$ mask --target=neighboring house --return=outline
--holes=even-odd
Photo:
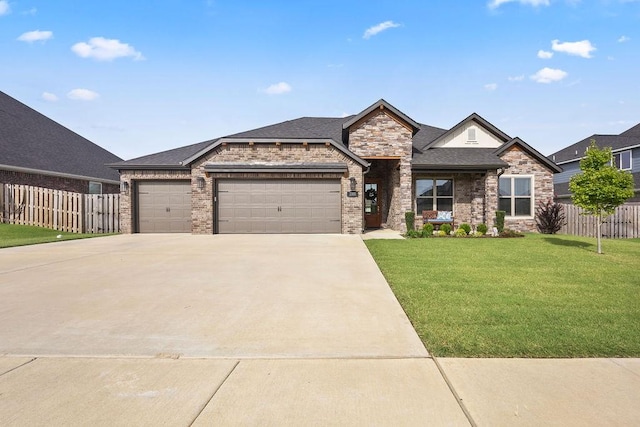
[[[635,195],[628,202],[640,203],[640,123],[618,135],[593,135],[563,149],[551,155],[549,159],[562,167],[564,172],[554,175],[554,189],[557,199],[562,202],[571,203],[571,194],[569,190],[569,181],[572,176],[581,172],[579,163],[593,139],[600,148],[611,147],[613,156],[613,164],[622,170],[630,171],[634,177],[635,189]]]
[[[197,234],[226,233],[361,233],[364,228],[387,227],[404,232],[405,211],[415,211],[419,219],[423,210],[452,210],[456,223],[493,225],[499,206],[507,211],[506,226],[518,230],[535,230],[534,210],[537,202],[553,197],[553,173],[561,171],[558,167],[520,139],[510,137],[476,114],[471,115],[448,131],[418,123],[385,101],[380,100],[357,115],[343,118],[301,118],[111,165],[121,172],[122,189],[120,224],[123,232],[191,232]]]
[[[115,193],[119,191],[119,174],[105,164],[123,160],[122,159],[0,91],[0,183],[29,185],[82,193]]]

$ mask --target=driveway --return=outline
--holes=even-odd
[[[2,250],[0,267],[0,354],[27,355],[111,355],[256,358],[425,357],[427,353],[359,237],[335,235],[260,235],[256,236],[122,235],[118,236]]]
[[[0,417],[5,425],[277,425],[398,425],[419,425],[429,420],[436,425],[469,425],[466,417],[409,322],[359,236],[337,235],[265,235],[253,236],[125,235],[1,250],[0,259]]]

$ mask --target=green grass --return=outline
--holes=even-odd
[[[64,232],[32,226],[5,224],[0,223],[0,248],[29,245],[70,240],[104,236],[109,234],[81,234]],[[56,237],[60,234],[60,238]]]
[[[426,347],[434,356],[457,357],[640,357],[640,239],[603,241],[603,255],[596,254],[595,239],[568,236],[528,234],[524,239],[471,239],[437,238],[401,240],[370,240],[365,242]]]

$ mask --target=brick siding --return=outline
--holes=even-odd
[[[0,170],[0,183],[7,184],[14,184],[25,185],[81,193],[85,194],[89,193],[89,180],[84,180],[39,174],[18,172],[14,171]],[[104,194],[119,193],[119,184],[112,184],[102,183],[102,191]]]

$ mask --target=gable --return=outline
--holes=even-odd
[[[503,144],[503,141],[501,140],[474,121],[471,121],[466,123],[449,133],[445,135],[433,145],[433,147],[442,148],[497,148]]]
[[[383,157],[392,158],[403,158],[411,155],[412,147],[412,143],[413,129],[394,114],[384,109],[379,109],[370,113],[349,127],[349,150],[361,158]]]

